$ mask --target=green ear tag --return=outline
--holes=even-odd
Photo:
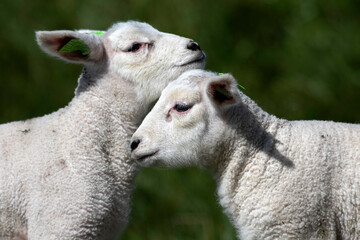
[[[58,52],[61,53],[70,53],[76,51],[81,51],[82,55],[84,55],[84,56],[89,54],[89,51],[86,45],[82,40],[74,38],[74,39],[71,40],[61,48]],[[103,34],[106,32],[102,31],[94,31],[90,33],[93,33],[99,36],[105,35]],[[82,33],[85,34],[89,34],[87,33]]]
[[[62,53],[70,53],[76,51],[81,51],[82,55],[88,55],[89,53],[89,51],[87,47],[83,41],[79,39],[72,39],[66,44],[57,52]]]
[[[246,90],[245,87],[244,87],[238,83],[238,87],[243,90]],[[219,76],[224,74],[222,73],[218,73]]]
[[[90,33],[93,33],[101,37],[103,35],[104,35],[105,32],[103,31],[94,31]]]

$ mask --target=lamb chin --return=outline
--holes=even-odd
[[[139,166],[144,167],[150,167],[154,165],[154,161],[150,158],[152,157],[147,157],[145,158],[137,159],[136,162]]]

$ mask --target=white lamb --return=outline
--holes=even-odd
[[[217,182],[217,193],[221,204],[237,229],[239,239],[360,239],[360,125],[322,121],[289,121],[277,118],[265,112],[239,90],[235,79],[230,74],[218,75],[200,70],[192,70],[185,73],[177,80],[169,84],[152,110],[146,117],[132,138],[132,156],[142,166],[159,165],[173,167],[196,165],[210,170]]]
[[[145,116],[153,102],[160,96],[161,91],[171,80],[175,79],[186,70],[205,67],[205,56],[198,44],[189,39],[166,33],[162,33],[145,23],[134,22],[116,23],[107,32],[75,31],[41,31],[36,33],[38,43],[43,50],[66,61],[84,64],[83,72],[79,78],[75,96],[68,106],[52,114],[39,118],[0,125],[0,239],[113,239],[119,235],[126,226],[130,209],[129,202],[134,180],[138,167],[130,158],[129,142],[132,134]]]

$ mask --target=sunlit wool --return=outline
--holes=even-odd
[[[230,74],[218,75],[200,70],[192,70],[185,73],[177,80],[170,83],[151,112],[146,117],[133,136],[132,157],[144,166],[159,165],[173,167],[195,165],[209,169],[217,182],[217,192],[220,203],[236,228],[240,239],[360,239],[360,125],[356,124],[337,123],[329,121],[289,121],[277,118],[265,112],[253,101],[237,89],[237,82]],[[188,105],[188,110],[182,106]]]
[[[204,55],[196,43],[189,39],[166,33],[162,33],[145,23],[134,22],[116,23],[101,37],[89,30],[73,31],[41,31],[36,34],[38,43],[44,51],[63,60],[84,65],[83,71],[79,78],[75,96],[68,106],[53,113],[39,118],[0,125],[0,239],[27,239],[31,240],[50,239],[113,239],[121,233],[127,224],[130,211],[130,199],[134,178],[138,169],[131,159],[128,145],[132,134],[168,82],[176,78],[186,70],[204,67]],[[64,52],[64,46],[72,39],[84,44],[83,51]]]

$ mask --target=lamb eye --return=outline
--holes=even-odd
[[[183,103],[177,103],[173,108],[178,112],[184,112],[188,111],[191,107],[190,105],[187,105]]]
[[[127,51],[128,52],[137,52],[142,46],[142,44],[140,43],[135,43],[131,45],[132,46],[128,48]]]

